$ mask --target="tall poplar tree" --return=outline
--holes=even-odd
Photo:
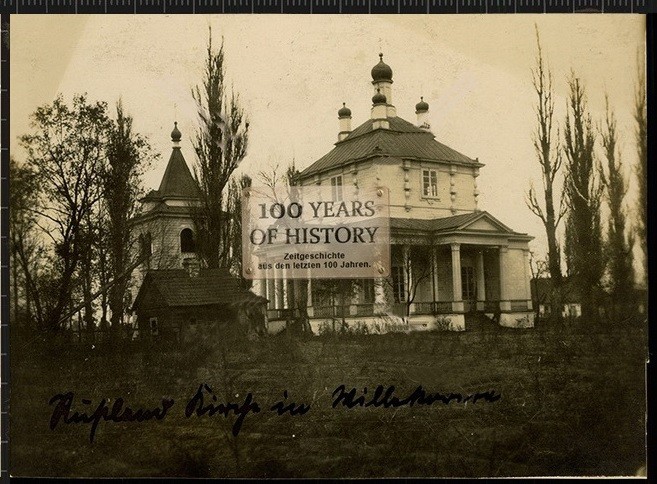
[[[231,92],[229,96],[225,83],[224,46],[223,41],[218,51],[213,48],[210,30],[207,48],[203,83],[192,90],[192,95],[197,105],[197,111],[200,123],[193,143],[197,158],[194,173],[200,189],[200,205],[195,208],[193,216],[197,237],[197,250],[200,257],[208,267],[213,268],[229,265],[231,249],[228,226],[231,222],[231,215],[227,212],[228,186],[232,174],[245,156],[248,142],[248,123],[237,94]]]
[[[581,294],[582,316],[585,320],[597,320],[600,284],[604,269],[600,209],[603,188],[598,176],[600,167],[594,153],[596,137],[592,125],[592,118],[588,110],[585,90],[579,78],[572,72],[569,82],[568,110],[566,116],[564,133],[567,174],[565,189],[569,210],[566,226],[566,255],[569,272]]]
[[[618,142],[617,125],[615,116],[609,105],[608,97],[605,97],[606,107],[606,113],[605,122],[601,130],[601,136],[606,162],[606,170],[600,171],[610,214],[607,230],[606,249],[606,259],[608,263],[609,291],[615,308],[626,308],[631,307],[634,297],[634,277],[632,263],[632,248],[634,239],[626,230],[626,213],[624,205],[625,196],[627,192],[627,184],[623,171],[623,166],[617,146]]]

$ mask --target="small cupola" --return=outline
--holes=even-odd
[[[387,97],[377,88],[377,93],[373,96],[372,101],[373,105],[371,111],[371,118],[373,122],[372,127],[374,129],[389,129]]]
[[[339,109],[338,113],[338,117],[341,118],[351,117],[351,111],[347,106],[346,108],[346,103],[343,102],[343,107]]]
[[[180,143],[182,135],[180,131],[177,126],[177,122],[174,122],[174,128],[171,133],[171,139],[173,143],[173,147],[176,148],[180,148]]]
[[[346,108],[346,103],[343,102],[343,107],[338,110],[339,127],[340,131],[339,130],[338,140],[341,141],[347,137],[351,131],[351,111],[347,106]]]
[[[429,105],[424,100],[422,96],[420,102],[416,104],[417,126],[422,129],[430,130],[430,125],[428,117]]]
[[[387,100],[386,96],[382,93],[380,88],[377,88],[377,93],[372,97],[372,101],[373,105],[382,104],[386,104]]]
[[[425,112],[427,112],[429,109],[429,105],[424,100],[422,96],[420,102],[416,104],[416,113]]]
[[[383,62],[383,54],[379,52],[380,61],[372,68],[371,73],[372,78],[373,82],[377,82],[384,81],[392,82],[392,68]]]

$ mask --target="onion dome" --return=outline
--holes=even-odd
[[[371,73],[373,81],[392,81],[392,69],[386,64],[382,61],[383,55],[381,52],[379,55],[380,59],[379,63],[372,68]]]
[[[177,126],[177,122],[174,122],[174,128],[171,133],[171,138],[173,142],[180,142],[182,134],[181,133]]]
[[[423,99],[423,97],[421,97],[421,101],[420,102],[416,104],[416,112],[427,112],[429,109],[429,105]]]
[[[346,107],[346,103],[343,103],[343,107],[339,109],[338,114],[339,118],[350,117],[351,117],[351,111],[350,109]]]
[[[372,98],[373,105],[374,104],[386,104],[387,100],[386,96],[385,95],[381,93],[379,88],[377,88],[377,92]]]

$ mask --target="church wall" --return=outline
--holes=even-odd
[[[180,249],[180,232],[185,228],[195,229],[191,218],[182,216],[180,217],[164,217],[140,223],[136,228],[137,240],[139,240],[139,236],[150,233],[152,238],[152,248],[150,261],[137,267],[132,276],[130,290],[132,302],[134,300],[144,279],[146,272],[150,269],[175,269],[182,268],[183,258]],[[137,241],[135,251],[141,250]],[[192,257],[192,254],[185,254],[185,258]]]
[[[303,180],[303,185],[308,186],[316,185],[319,180],[319,185],[328,186],[332,177],[342,174],[345,193],[354,186],[354,180],[360,189],[372,189],[382,186],[389,188],[391,217],[410,217],[424,219],[447,217],[457,214],[475,211],[475,179],[473,175],[474,168],[447,164],[404,160],[392,157],[383,157],[356,165],[354,174],[354,166],[340,167]],[[437,170],[437,179],[438,197],[424,197],[422,191],[422,169]],[[452,191],[455,191],[455,199],[452,203]]]
[[[507,292],[509,299],[515,300],[530,299],[530,295],[527,293],[528,287],[529,276],[526,272],[526,264],[524,251],[521,249],[509,249],[506,255],[505,266],[506,284]]]
[[[372,189],[383,185],[389,189],[391,217],[409,217],[427,219],[446,217],[456,214],[475,211],[475,179],[473,175],[473,168],[451,165],[454,174],[450,174],[450,165],[435,163],[407,161],[397,158],[381,158],[357,165],[355,175],[352,167],[341,167],[304,180],[303,185],[314,185],[319,181],[321,185],[330,185],[330,178],[339,175],[343,175],[343,186],[345,191],[354,186],[355,179],[360,189]],[[422,191],[422,168],[437,170],[438,197],[424,197]],[[451,191],[456,191],[453,203]]]
[[[484,251],[484,265],[485,287],[485,296],[487,301],[496,301],[500,299],[499,274],[499,260],[497,250],[490,250],[488,251]]]

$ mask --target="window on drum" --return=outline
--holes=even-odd
[[[342,174],[337,176],[331,177],[332,197],[333,201],[343,201],[343,191],[342,184],[343,186]]]
[[[437,170],[424,169],[422,172],[422,184],[423,188],[422,192],[424,197],[429,197],[434,198],[438,196],[437,177]]]

